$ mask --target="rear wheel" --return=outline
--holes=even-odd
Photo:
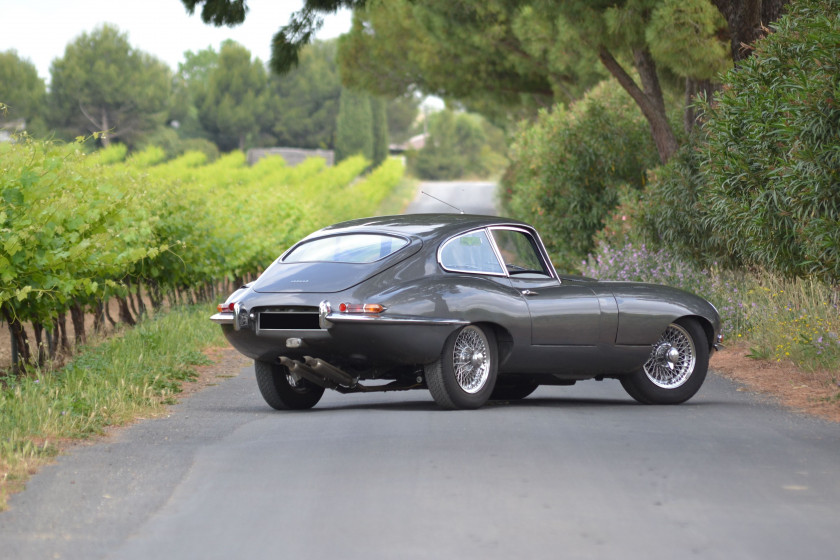
[[[644,365],[638,372],[621,378],[622,385],[629,395],[643,404],[678,404],[686,401],[695,395],[706,377],[709,359],[709,347],[705,332],[695,320],[685,320],[670,324],[652,348],[650,356]]]
[[[283,365],[255,360],[254,364],[258,386],[261,394],[268,405],[278,410],[299,410],[312,408],[321,398],[325,389],[303,379],[296,380]]]
[[[439,359],[425,368],[428,387],[436,403],[444,409],[477,409],[487,402],[495,385],[497,373],[497,350],[495,338],[492,332],[477,325],[467,325],[453,334],[447,339]]]

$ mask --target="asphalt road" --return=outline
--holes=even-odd
[[[636,405],[615,381],[586,381],[572,387],[543,387],[522,402],[492,402],[478,411],[441,411],[427,392],[342,395],[330,391],[311,412],[276,412],[263,404],[250,366],[172,408],[168,417],[138,423],[95,445],[78,446],[29,481],[26,491],[11,498],[9,511],[0,514],[0,559],[367,559],[676,559],[834,559],[840,549],[840,426],[785,411],[712,374],[692,401],[672,408]]]
[[[418,188],[418,195],[408,207],[406,213],[458,213],[459,210],[470,214],[497,215],[495,207],[496,198],[495,194],[496,188],[495,183],[485,182],[422,182]]]

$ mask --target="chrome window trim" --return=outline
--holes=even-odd
[[[492,234],[492,230],[501,230],[516,231],[528,235],[535,242],[537,250],[537,255],[542,262],[543,266],[548,272],[547,277],[553,279],[559,279],[553,266],[544,251],[544,246],[541,239],[536,231],[532,231],[525,228],[509,225],[502,225],[498,226],[488,226],[490,240],[496,252],[497,259],[502,263],[502,269],[506,271],[506,276],[511,276],[506,267],[502,256],[495,239]]]
[[[506,230],[517,231],[528,235],[535,241],[539,257],[548,272],[547,278],[556,280],[562,283],[545,251],[543,243],[537,231],[514,225],[495,225],[480,227],[458,233],[448,238],[439,245],[436,256],[437,263],[444,271],[477,275],[512,278],[507,270],[499,248],[492,234],[492,230]],[[488,238],[502,273],[489,272],[451,268],[446,267],[441,260],[441,254],[444,247],[457,238],[477,232],[482,230]]]
[[[437,262],[442,269],[448,272],[453,272],[466,274],[490,276],[501,277],[508,277],[503,263],[499,258],[499,254],[491,235],[488,227],[480,227],[461,232],[448,238],[438,246],[436,257]],[[476,232],[483,232],[488,239],[492,250],[502,273],[484,271],[468,270],[453,268],[449,268],[443,264],[441,257],[443,249],[451,242],[461,237],[475,233]]]

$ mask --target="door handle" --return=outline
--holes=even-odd
[[[538,295],[538,292],[533,291],[526,289],[527,290],[522,290],[521,293],[524,296],[533,296]]]

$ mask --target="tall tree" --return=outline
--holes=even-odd
[[[268,118],[269,99],[268,80],[265,68],[259,59],[251,60],[251,53],[244,47],[232,41],[226,41],[222,46],[219,55],[218,65],[210,71],[205,94],[198,109],[200,120],[205,129],[213,135],[217,145],[222,149],[245,149],[249,138],[253,138],[259,131],[262,121]]]
[[[163,123],[167,118],[172,88],[172,73],[166,64],[148,54],[131,47],[126,36],[113,26],[104,25],[89,33],[84,33],[66,47],[64,56],[53,61],[51,68],[51,85],[52,117],[56,125],[72,135],[82,135],[90,132],[103,131],[102,141],[105,146],[117,137],[130,144],[137,136]]]
[[[416,90],[457,101],[468,108],[498,119],[510,116],[533,116],[538,109],[548,107],[557,101],[572,101],[604,76],[604,71],[598,68],[594,54],[581,53],[588,63],[558,57],[544,46],[552,30],[537,26],[542,22],[533,9],[511,0],[488,0],[484,2],[452,2],[448,0],[430,0],[421,4],[405,0],[394,0],[386,2],[371,1],[365,9],[356,10],[352,31],[340,39],[339,58],[344,84],[380,95],[402,95]]]
[[[752,49],[751,45],[760,38],[766,35],[767,26],[779,19],[790,0],[710,0],[726,20],[728,24],[732,59],[737,63],[750,55]]]
[[[389,141],[387,115],[387,103],[383,98],[371,96],[370,99],[372,118],[372,132],[373,140],[372,155],[373,165],[377,166],[387,159]]]
[[[36,134],[44,133],[46,109],[46,89],[44,81],[38,76],[36,68],[29,60],[21,59],[14,50],[0,52],[0,102],[6,106],[6,114],[0,114],[0,122],[24,119],[27,129]]]
[[[621,2],[578,0],[555,1],[535,0],[525,3],[514,0],[489,0],[481,3],[438,0],[416,3],[407,0],[369,1],[364,11],[359,10],[351,33],[342,38],[339,56],[345,83],[372,91],[394,93],[414,88],[460,102],[491,117],[517,108],[533,115],[536,108],[578,98],[587,88],[611,73],[639,106],[646,118],[663,163],[677,150],[678,142],[668,117],[654,45],[661,54],[677,50],[694,54],[674,65],[687,80],[708,79],[711,73],[724,67],[726,51],[717,35],[725,24],[707,0],[684,0],[681,7],[672,0],[628,0]],[[649,31],[656,23],[660,33]]]
[[[388,132],[390,141],[400,143],[405,142],[414,132],[415,125],[419,114],[419,108],[422,101],[421,97],[415,94],[409,94],[396,97],[389,100],[386,108],[387,112]]]
[[[647,119],[662,162],[667,161],[679,146],[667,117],[659,71],[648,38],[660,39],[647,33],[657,11],[666,11],[671,16],[690,14],[692,9],[680,13],[664,0],[535,0],[429,1],[387,0],[307,0],[273,39],[272,68],[284,72],[296,63],[300,46],[309,42],[321,23],[319,14],[343,7],[355,8],[360,18],[341,47],[353,52],[345,61],[353,70],[344,77],[347,84],[379,92],[384,83],[403,83],[402,92],[412,85],[425,92],[456,99],[475,109],[490,96],[502,97],[504,105],[524,94],[534,100],[581,83],[591,65],[579,63],[596,58],[629,94]],[[739,38],[750,40],[754,37],[731,28],[743,20],[749,26],[761,21],[762,6],[766,6],[768,21],[787,0],[715,0],[715,4],[729,22],[732,42]],[[182,0],[190,10],[204,3],[203,19],[217,24],[242,22],[247,11],[244,0]],[[691,19],[669,23],[704,29]],[[352,77],[360,73],[375,77],[360,84]],[[696,79],[690,60],[685,60],[686,73]],[[706,4],[712,0],[684,0],[691,6]],[[376,13],[388,13],[377,26]],[[375,48],[381,39],[392,48]],[[357,56],[362,51],[370,58]]]
[[[342,90],[336,128],[335,157],[337,162],[354,155],[361,154],[369,160],[373,160],[374,139],[373,132],[373,118],[371,108],[370,97],[367,93],[354,91],[346,88]]]
[[[316,41],[302,49],[298,66],[284,75],[272,74],[269,80],[272,96],[272,105],[275,118],[270,123],[269,131],[277,140],[279,145],[306,148],[333,148],[339,103],[342,88],[336,61],[336,41]]]
[[[185,51],[183,62],[179,63],[178,72],[175,78],[174,99],[171,118],[178,121],[178,133],[183,138],[208,137],[212,135],[203,128],[200,122],[198,108],[203,104],[206,97],[211,73],[219,65],[219,54],[212,46],[198,51]]]

